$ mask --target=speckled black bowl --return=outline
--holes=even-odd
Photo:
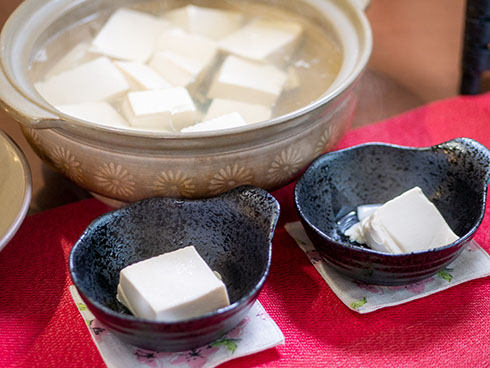
[[[71,277],[85,303],[98,320],[123,340],[138,347],[159,351],[182,351],[204,345],[220,337],[237,325],[254,303],[264,283],[269,270],[271,260],[272,238],[279,215],[279,204],[269,193],[256,187],[242,186],[216,198],[201,200],[182,200],[166,198],[156,198],[144,200],[102,216],[90,225],[72,249],[69,261]],[[115,299],[120,270],[133,263],[193,244],[213,270],[220,273],[228,289],[231,305],[208,314],[188,320],[171,323],[158,322],[140,319],[133,316]]]
[[[306,232],[325,260],[338,271],[354,279],[368,283],[388,285],[401,285],[419,281],[436,273],[456,258],[473,236],[484,216],[487,186],[489,179],[490,151],[473,139],[459,138],[442,144],[426,148],[413,148],[382,144],[366,144],[326,154],[314,161],[297,183],[294,192],[295,204]],[[337,222],[360,205],[369,204],[381,204],[415,186],[421,187],[426,196],[435,204],[450,226],[460,239],[446,246],[434,249],[407,254],[388,254],[357,246],[344,236]]]

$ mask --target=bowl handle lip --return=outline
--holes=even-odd
[[[0,107],[11,116],[25,127],[39,129],[62,127],[63,122],[59,117],[47,111],[22,94],[15,85],[9,79],[3,67],[0,67]]]
[[[229,196],[233,196],[237,193],[252,192],[260,196],[265,200],[269,201],[269,212],[261,214],[269,220],[270,231],[269,236],[271,241],[277,225],[281,210],[280,205],[276,198],[270,193],[264,189],[256,186],[245,184],[246,185],[241,185],[227,192],[222,194],[223,197]]]
[[[355,145],[344,148],[323,154],[316,158],[308,167],[303,175],[298,180],[298,182],[302,182],[307,173],[326,160],[326,157],[333,158],[344,153],[344,152],[361,150],[370,147],[377,146],[386,147],[404,150],[425,151],[430,150],[443,149],[455,144],[468,149],[471,148],[475,149],[480,153],[481,153],[486,162],[486,167],[481,168],[485,173],[484,177],[485,181],[484,186],[488,187],[490,180],[490,149],[474,139],[466,137],[459,137],[457,138],[451,139],[435,145],[422,147],[381,142],[368,142]]]
[[[478,151],[482,156],[485,160],[485,164],[481,165],[481,169],[485,172],[485,187],[487,187],[489,183],[490,179],[490,149],[484,145],[477,141],[471,138],[463,137],[459,137],[434,146],[434,147],[438,148],[438,147],[442,148],[450,146],[456,144],[468,149],[474,149]]]
[[[277,225],[280,214],[280,205],[276,198],[270,193],[262,188],[246,184],[237,187],[220,195],[206,199],[194,199],[188,200],[197,202],[201,201],[214,200],[246,191],[251,191],[262,196],[265,199],[271,201],[270,231],[268,235],[268,258],[266,266],[259,280],[253,289],[239,299],[227,306],[209,314],[192,318],[184,321],[171,322],[172,325],[184,323],[192,323],[199,320],[204,317],[218,313],[226,313],[235,310],[245,304],[252,297],[259,294],[264,285],[270,270],[272,259],[273,238]],[[87,295],[86,290],[79,286],[79,278],[76,272],[77,268],[76,259],[80,247],[86,237],[90,236],[96,226],[110,219],[114,214],[123,212],[146,201],[157,199],[173,200],[175,199],[160,197],[155,197],[141,200],[119,209],[115,209],[101,215],[95,219],[88,226],[80,237],[75,243],[70,252],[68,258],[69,273],[72,281],[83,299],[87,302],[87,300],[112,318],[133,322],[135,320],[133,316],[129,316],[121,315]],[[145,321],[151,323],[153,321]]]
[[[433,146],[418,147],[394,144],[382,142],[368,142],[352,146],[323,154],[314,160],[295,184],[293,194],[293,200],[297,211],[300,215],[300,219],[308,224],[314,232],[320,236],[324,237],[323,233],[304,215],[299,202],[300,192],[301,188],[304,187],[308,172],[313,170],[324,161],[327,156],[331,158],[348,151],[354,151],[368,147],[376,146],[387,147],[404,150],[425,151],[445,148],[456,144],[465,148],[471,148],[475,149],[482,154],[486,162],[486,167],[482,169],[485,171],[483,194],[482,200],[483,206],[478,219],[473,227],[464,235],[454,242],[443,247],[435,248],[439,250],[448,248],[452,246],[456,243],[461,243],[470,241],[484,218],[488,187],[490,180],[490,149],[472,138],[462,137],[458,137]],[[332,239],[331,242],[343,247],[345,245]],[[401,257],[406,254],[390,255],[390,257]],[[372,250],[368,250],[369,253],[379,253],[376,251]]]

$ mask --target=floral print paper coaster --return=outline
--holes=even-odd
[[[368,313],[383,308],[397,305],[421,298],[471,280],[485,277],[490,275],[490,256],[473,240],[452,263],[435,275],[419,282],[401,286],[390,286],[370,285],[351,280],[336,271],[325,263],[307,236],[300,222],[285,224],[285,229],[307,256],[313,265],[333,291],[346,306],[359,313]]]
[[[125,343],[115,336],[100,323],[87,308],[80,297],[76,287],[72,285],[69,290],[107,367],[114,368],[146,367],[155,368],[165,367],[172,368],[204,368],[215,367],[227,361],[262,351],[284,343],[284,336],[276,324],[257,300],[245,318],[231,331],[220,339],[206,346],[191,350],[177,353],[158,352],[141,349]]]

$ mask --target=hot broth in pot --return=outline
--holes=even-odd
[[[180,132],[212,131],[252,124],[287,114],[308,105],[323,95],[334,81],[342,65],[342,50],[333,32],[329,33],[300,14],[267,4],[241,1],[200,1],[184,6],[181,1],[153,1],[138,3],[109,12],[103,11],[78,23],[49,40],[32,59],[30,73],[38,91],[48,102],[66,114],[101,125],[107,125],[123,129]]]

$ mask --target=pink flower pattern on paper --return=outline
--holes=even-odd
[[[479,248],[476,242],[472,241],[470,241],[469,244],[468,244],[466,249],[471,252],[472,251],[477,251]]]
[[[266,311],[262,311],[258,313],[257,312],[256,317],[257,317],[264,321],[268,319],[268,317],[266,313],[264,312]]]
[[[393,286],[387,287],[391,290],[395,290],[394,291],[406,289],[407,290],[414,294],[419,294],[424,292],[426,286],[434,281],[434,277],[430,277],[430,278],[423,280],[419,282],[407,285],[397,286]]]
[[[376,294],[383,295],[384,293],[384,292],[383,288],[375,285],[367,284],[357,281],[355,281],[355,283],[360,289],[365,290],[371,293]]]
[[[323,260],[319,252],[315,250],[311,250],[313,251],[307,251],[306,254],[308,258],[309,258],[313,265],[315,265]]]
[[[99,343],[101,342],[103,337],[108,333],[107,329],[96,319],[91,320],[89,326],[94,335],[94,339]]]
[[[151,368],[163,368],[164,366],[163,358],[170,356],[173,353],[160,352],[156,352],[148,350],[142,349],[137,349],[134,354],[137,360],[141,363]]]
[[[193,349],[184,353],[176,355],[175,357],[170,358],[169,363],[173,365],[186,364],[190,368],[202,368],[207,361],[209,357],[213,355],[221,349],[218,347],[214,347],[210,345],[202,348]]]
[[[247,316],[232,330],[226,335],[227,338],[232,339],[236,339],[242,336],[245,328],[249,323],[250,321],[250,317]]]
[[[245,317],[234,329],[221,339],[203,347],[190,350],[185,352],[177,353],[156,352],[142,349],[137,349],[134,353],[137,360],[148,367],[153,368],[159,368],[175,366],[193,368],[202,368],[212,356],[222,349],[226,349],[234,353],[237,347],[237,343],[240,341],[239,337],[243,336],[244,330],[250,321],[250,317]]]

